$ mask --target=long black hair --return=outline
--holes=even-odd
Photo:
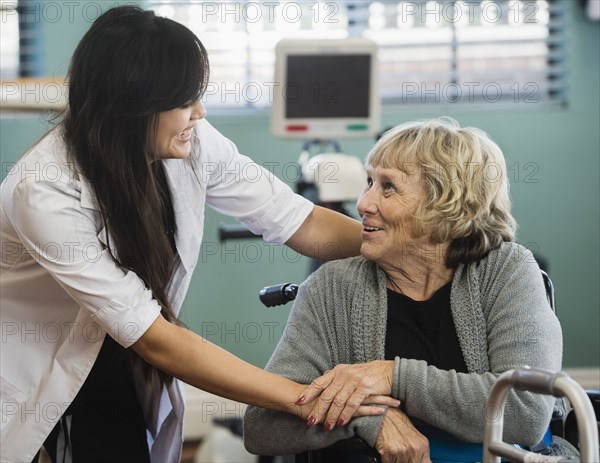
[[[120,267],[133,271],[142,279],[162,308],[161,313],[169,322],[178,323],[167,296],[167,285],[173,270],[174,252],[162,218],[173,211],[169,193],[160,188],[159,176],[164,176],[162,163],[158,161],[156,138],[159,113],[195,102],[206,89],[209,67],[207,53],[199,39],[188,29],[182,25],[134,6],[122,6],[109,9],[95,21],[78,45],[73,55],[68,74],[69,87],[68,104],[62,124],[70,161],[92,186],[104,223],[112,239],[108,246],[109,251]],[[156,370],[132,352],[133,361],[141,363],[147,378],[157,372],[164,382],[172,380],[169,376]]]

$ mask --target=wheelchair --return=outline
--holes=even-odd
[[[565,373],[561,372],[556,373],[526,368],[507,371],[499,376],[490,393],[483,448],[478,444],[466,444],[457,449],[455,444],[448,445],[443,439],[430,440],[430,450],[433,463],[446,463],[459,462],[468,463],[481,461],[499,463],[501,457],[516,462],[544,462],[577,461],[555,456],[547,456],[502,442],[503,418],[504,404],[510,388],[551,395],[558,398],[567,397],[574,408],[564,421],[562,416],[551,424],[552,433],[547,433],[551,441],[553,433],[563,437],[581,452],[581,462],[600,462],[598,438],[598,432],[600,416],[600,391],[585,391]],[[379,453],[356,436],[355,438],[344,440],[324,449],[305,452],[295,456],[295,463],[381,463]],[[259,294],[261,302],[269,308],[284,304],[295,299],[298,289],[298,285],[286,283],[263,288]],[[547,273],[541,270],[548,300],[552,310],[556,310],[553,284]],[[261,457],[261,462],[268,462],[270,457]]]

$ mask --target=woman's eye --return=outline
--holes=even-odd
[[[390,182],[386,182],[384,186],[385,189],[388,190],[395,190],[396,188],[394,184]]]
[[[370,187],[372,186],[373,182],[372,178],[368,177],[367,180],[367,186]]]

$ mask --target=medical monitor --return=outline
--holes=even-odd
[[[274,135],[283,138],[306,139],[332,139],[370,137],[379,132],[379,98],[377,94],[376,45],[369,40],[358,38],[347,39],[299,40],[281,40],[276,47],[276,54],[274,98],[271,117],[271,127]]]

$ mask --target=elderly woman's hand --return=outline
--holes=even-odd
[[[407,462],[408,463],[430,463],[429,443],[427,438],[420,433],[413,425],[408,417],[402,411],[395,409],[388,409],[385,415],[382,427],[378,436],[375,447],[377,451],[380,455],[383,463]]]
[[[396,408],[400,406],[401,402],[388,396],[377,395],[373,395],[367,397],[353,412],[351,417],[371,416],[382,415],[388,410],[388,407]],[[304,403],[301,405],[295,404],[292,408],[287,411],[307,420],[307,424],[311,426],[317,423],[316,419],[314,417],[314,409],[319,406],[317,404],[317,399],[310,402]],[[328,431],[333,428],[326,423],[325,424],[325,430]]]
[[[392,390],[394,361],[377,361],[360,364],[346,365],[338,365],[313,381],[301,394],[298,404],[309,403],[318,396],[308,419],[308,424],[312,425],[320,422],[325,417],[324,429],[329,430],[337,426],[347,423],[351,417],[356,415],[359,406],[369,403],[396,406],[400,403],[390,398],[377,397],[377,401],[369,401],[369,397],[376,396],[390,396]]]

